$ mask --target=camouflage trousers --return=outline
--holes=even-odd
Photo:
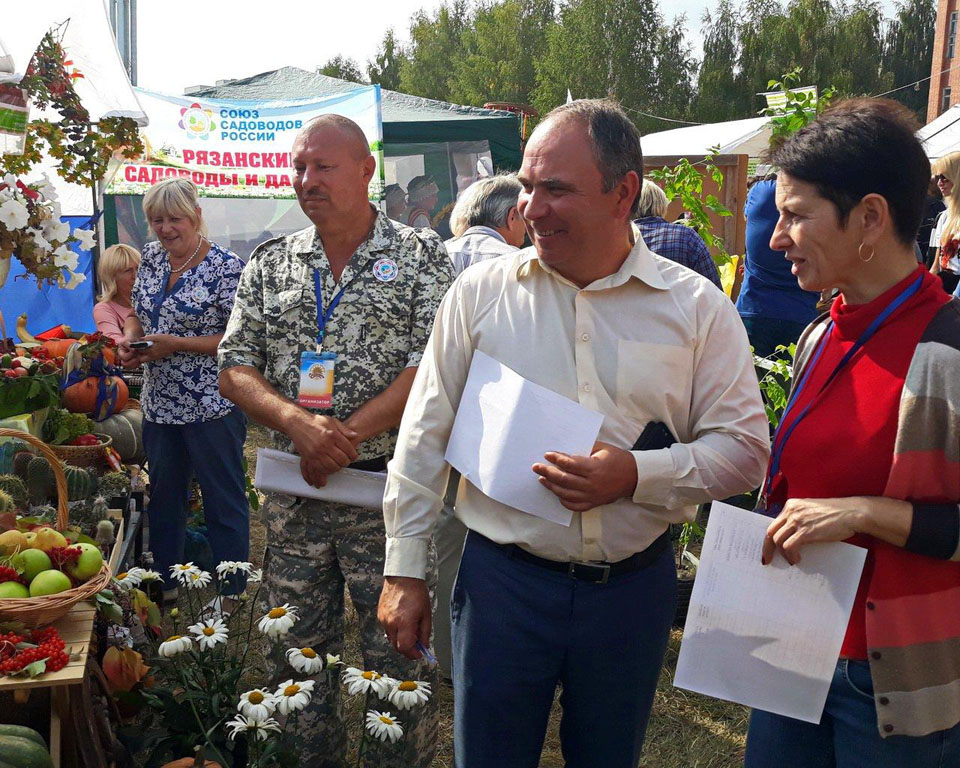
[[[383,518],[381,511],[313,500],[301,500],[277,494],[271,496],[264,508],[264,520],[268,530],[261,599],[264,610],[287,603],[299,609],[299,619],[268,662],[273,684],[304,677],[288,666],[282,652],[291,647],[312,647],[319,653],[342,654],[344,645],[344,589],[346,585],[358,616],[364,668],[395,678],[430,682],[433,694],[428,702],[411,710],[400,710],[370,693],[366,709],[387,710],[398,716],[404,732],[397,744],[378,744],[367,752],[364,765],[388,768],[427,768],[434,758],[438,735],[438,673],[435,665],[431,667],[424,660],[410,661],[391,648],[376,615],[382,586],[385,543]],[[347,737],[339,679],[319,673],[311,702],[300,714],[297,726],[299,764],[311,768],[340,768],[345,765]],[[436,564],[432,544],[427,582],[435,604]]]

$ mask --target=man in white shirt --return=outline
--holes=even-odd
[[[479,261],[512,253],[523,245],[525,238],[525,227],[517,208],[517,201],[522,188],[514,174],[501,174],[480,180],[469,186],[460,196],[451,214],[450,222],[454,237],[444,242],[452,261],[457,274]]]
[[[395,459],[390,462],[384,508],[387,536],[384,585],[378,613],[392,646],[412,658],[429,639],[432,619],[424,575],[431,532],[441,507],[448,468],[443,458],[474,350],[480,350],[527,378],[604,415],[599,440],[590,457],[548,453],[530,469],[575,515],[567,527],[495,502],[467,481],[461,481],[455,512],[469,530],[452,599],[456,762],[459,768],[537,766],[556,685],[563,685],[561,738],[566,764],[580,768],[636,768],[675,607],[675,569],[667,525],[692,519],[697,504],[747,491],[761,482],[768,455],[768,429],[745,332],[732,303],[704,277],[651,253],[631,229],[644,169],[639,134],[622,109],[605,101],[575,101],[550,112],[528,141],[520,174],[519,209],[534,245],[511,256],[487,261],[460,276],[443,300],[402,420]],[[662,422],[679,441],[667,449],[630,450],[650,422]]]

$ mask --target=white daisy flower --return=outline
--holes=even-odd
[[[29,216],[27,208],[21,203],[15,199],[10,199],[0,204],[0,224],[3,224],[7,230],[17,230],[25,228],[28,224]]]
[[[197,589],[203,588],[207,586],[211,583],[212,578],[210,573],[206,571],[200,571],[188,574],[184,581],[185,585],[190,588]]]
[[[262,580],[262,569],[255,569],[251,570],[247,578],[247,584],[260,583]]]
[[[189,563],[171,565],[169,569],[172,578],[185,585],[190,574],[195,573],[199,573],[202,571],[190,561]]]
[[[269,637],[278,637],[287,633],[298,620],[298,609],[287,604],[282,606],[273,608],[259,621],[258,626],[259,631]]]
[[[76,229],[73,234],[79,242],[79,247],[83,250],[88,251],[95,247],[96,243],[95,233],[91,230],[87,229]]]
[[[159,645],[158,651],[159,655],[168,658],[172,657],[180,653],[191,649],[193,640],[187,636],[173,635]]]
[[[286,657],[289,664],[297,671],[302,674],[311,675],[318,673],[323,669],[324,661],[312,648],[308,647],[302,648],[291,648],[286,653]]]
[[[248,562],[236,561],[223,561],[216,566],[217,577],[221,578],[228,574],[235,574],[240,572],[245,573],[249,573],[252,568],[252,564]]]
[[[346,667],[343,676],[343,681],[350,695],[365,694],[368,690],[372,690],[381,698],[387,695],[392,688],[395,681],[371,670],[361,670],[354,667]]]
[[[206,620],[190,626],[188,630],[197,636],[197,639],[202,649],[211,649],[221,643],[226,644],[228,636],[228,629],[223,620],[218,618]]]
[[[141,578],[141,582],[163,581],[163,579],[160,574],[160,573],[154,570],[142,570]]]
[[[281,714],[288,715],[292,712],[302,710],[310,701],[315,684],[313,680],[295,682],[291,679],[280,685],[274,694],[277,708]]]
[[[115,583],[125,592],[140,585],[143,579],[144,569],[138,567],[134,567],[124,572],[118,573],[114,578]]]
[[[429,683],[417,681],[405,680],[396,684],[392,689],[388,696],[388,701],[398,708],[399,710],[410,709],[425,702],[430,698],[431,692],[431,687]]]
[[[280,724],[275,719],[270,718],[260,721],[239,714],[232,720],[227,722],[225,725],[230,731],[229,738],[234,741],[237,735],[243,733],[254,733],[256,738],[260,740],[266,740],[271,732],[281,732]]]
[[[275,712],[277,704],[276,697],[267,689],[254,689],[241,695],[237,708],[239,713],[252,720],[265,721]]]
[[[389,741],[392,743],[396,743],[403,733],[401,722],[397,719],[389,712],[379,712],[375,710],[371,710],[367,713],[366,720],[366,731],[383,742]]]
[[[343,666],[343,663],[341,659],[340,655],[335,655],[328,653],[326,655],[326,666],[329,668],[337,666]]]

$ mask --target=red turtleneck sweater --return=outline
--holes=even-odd
[[[768,498],[771,504],[783,504],[788,498],[834,498],[882,495],[891,469],[901,393],[908,368],[922,333],[941,306],[949,300],[938,279],[919,266],[911,275],[865,306],[844,304],[842,296],[835,301],[830,313],[834,324],[824,350],[782,428],[786,429],[812,400],[815,404],[793,432],[782,454],[780,477],[772,482]],[[867,659],[865,616],[866,589],[874,566],[872,537],[858,534],[847,542],[868,548],[866,563],[841,651],[841,657]],[[821,389],[832,371],[869,325],[901,291],[924,273],[921,289],[903,304],[887,320],[822,393]]]

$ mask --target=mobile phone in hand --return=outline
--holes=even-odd
[[[139,350],[146,349],[150,348],[155,343],[151,340],[138,340],[129,343],[131,349]]]

